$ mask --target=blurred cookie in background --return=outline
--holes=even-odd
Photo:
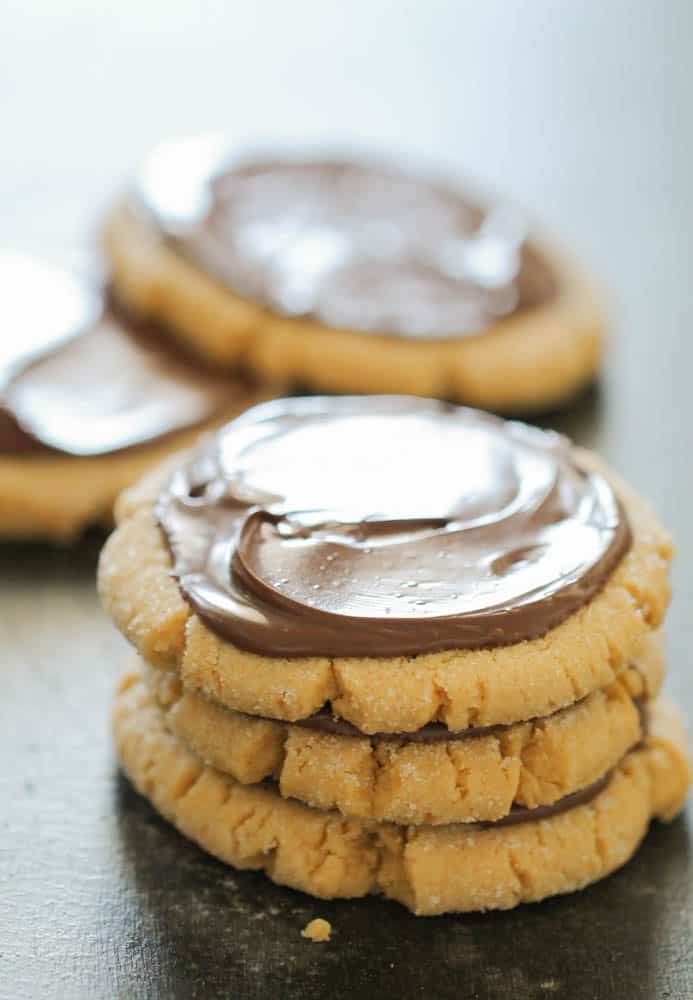
[[[104,243],[116,296],[137,314],[161,322],[179,342],[220,367],[242,365],[263,378],[289,380],[309,390],[334,392],[403,393],[452,399],[501,412],[527,412],[551,408],[574,396],[594,379],[602,357],[604,317],[590,282],[564,254],[530,236],[525,218],[508,205],[485,203],[470,193],[394,165],[359,161],[236,156],[219,136],[172,142],[155,150],[104,224]]]
[[[3,333],[0,351],[0,537],[70,541],[92,524],[110,524],[113,503],[118,493],[170,453],[193,443],[200,432],[218,427],[242,410],[272,395],[248,380],[212,372],[198,360],[191,360],[152,326],[125,316],[98,285],[77,275],[12,252],[0,251],[1,312]]]

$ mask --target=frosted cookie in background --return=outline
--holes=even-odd
[[[192,444],[201,432],[215,429],[247,407],[273,394],[245,379],[214,371],[185,355],[150,324],[137,321],[114,308],[101,287],[80,275],[7,251],[0,251],[0,320],[3,332],[0,353],[0,538],[71,541],[93,524],[111,524],[114,499],[122,490],[171,453]]]
[[[276,156],[251,158],[217,137],[179,140],[154,150],[106,220],[102,237],[116,295],[134,312],[162,323],[177,340],[220,367],[241,364],[262,377],[297,383],[310,391],[413,394],[455,400],[498,411],[526,412],[551,408],[573,397],[595,378],[602,356],[604,320],[590,281],[563,252],[532,236],[522,215],[506,205],[484,203],[476,195],[393,164]]]

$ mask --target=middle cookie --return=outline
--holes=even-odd
[[[268,779],[276,782],[282,795],[323,810],[338,810],[343,816],[409,825],[496,821],[508,815],[514,806],[532,809],[550,806],[600,781],[647,733],[650,703],[659,693],[664,671],[661,635],[649,635],[636,661],[610,687],[600,689],[574,705],[539,719],[503,726],[479,727],[452,733],[439,724],[431,724],[414,733],[365,736],[349,724],[324,712],[292,725],[231,711],[194,691],[184,689],[176,673],[140,662],[137,667],[162,710],[167,728],[200,759],[243,784],[252,785]]]

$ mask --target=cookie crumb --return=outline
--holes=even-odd
[[[331,924],[326,920],[322,918],[315,918],[306,925],[301,932],[301,936],[314,942],[322,942],[329,941],[331,936],[332,928]]]

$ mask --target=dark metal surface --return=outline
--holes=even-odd
[[[679,542],[670,620],[670,691],[693,722],[693,687],[690,670],[690,607],[693,600],[692,239],[693,113],[691,95],[693,4],[645,2],[430,4],[275,4],[271,16],[258,18],[256,5],[209,5],[216,17],[202,26],[196,5],[118,3],[91,15],[85,3],[12,5],[3,20],[0,193],[5,240],[52,255],[82,233],[98,202],[151,140],[161,134],[232,122],[243,132],[347,136],[453,160],[520,198],[580,248],[611,289],[616,337],[602,387],[550,422],[601,452],[652,499]],[[324,997],[549,998],[640,1000],[693,998],[691,947],[693,870],[688,821],[654,827],[637,858],[617,875],[583,893],[503,914],[417,920],[396,905],[373,899],[328,905],[274,886],[258,874],[232,873],[169,829],[116,773],[108,731],[109,697],[126,648],[100,611],[92,584],[99,539],[91,537],[73,551],[14,545],[0,547],[0,996],[1,1000],[108,998]],[[304,942],[299,931],[313,915],[332,920],[335,936],[326,946]]]

